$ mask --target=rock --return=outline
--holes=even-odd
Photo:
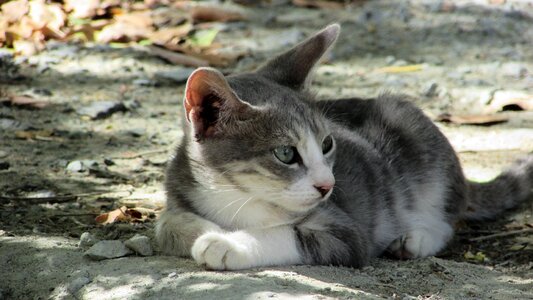
[[[0,158],[4,158],[10,155],[9,154],[9,153],[5,151],[1,150],[0,151]]]
[[[511,62],[509,63],[504,63],[501,67],[501,73],[505,76],[517,78],[522,78],[528,75],[528,70],[523,64],[515,62]]]
[[[386,64],[389,65],[393,64],[396,60],[397,59],[393,56],[390,55],[386,57],[385,60]]]
[[[85,166],[84,165],[81,161],[72,161],[70,162],[69,162],[66,168],[68,172],[82,172],[86,170]]]
[[[21,122],[10,118],[0,118],[0,129],[25,131],[31,128],[31,126],[27,124]]]
[[[126,110],[130,110],[131,111],[137,109],[141,107],[141,105],[139,101],[135,99],[131,99],[123,102],[124,107],[125,105]]]
[[[0,170],[8,170],[10,167],[10,163],[6,161],[0,161]]]
[[[433,97],[437,95],[438,93],[438,84],[434,82],[430,82],[428,85],[423,88],[422,95],[426,97]]]
[[[139,86],[155,86],[156,84],[156,82],[152,81],[153,80],[142,78],[140,78],[132,81],[133,84]]]
[[[116,101],[98,101],[92,103],[88,106],[80,108],[77,111],[78,114],[88,116],[93,120],[106,118],[117,112],[123,112],[127,110],[125,106],[122,102]]]
[[[91,281],[88,274],[87,275],[83,275],[79,277],[76,278],[70,282],[67,289],[71,294],[75,294],[82,288],[86,285],[90,283]]]
[[[128,255],[133,252],[128,248],[119,240],[105,240],[97,243],[87,250],[84,255],[88,257],[93,260],[100,260],[116,258],[123,257]]]
[[[110,158],[104,158],[104,164],[107,166],[111,166],[117,164]]]
[[[177,67],[171,70],[167,71],[163,71],[157,72],[154,75],[154,79],[158,81],[171,81],[171,82],[180,84],[181,83],[185,83],[189,77],[195,69],[191,68]]]
[[[127,131],[127,133],[133,137],[137,138],[146,135],[146,130],[143,128],[134,128]]]
[[[145,236],[137,234],[125,242],[126,247],[127,247],[132,250],[136,253],[143,256],[152,256],[153,252],[149,238]]]
[[[84,232],[80,237],[80,241],[78,247],[83,248],[87,248],[92,246],[98,242],[100,241],[88,232]]]

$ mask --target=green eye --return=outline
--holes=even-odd
[[[328,137],[327,135],[323,141],[322,146],[323,155],[329,152],[330,152],[333,147],[333,138],[329,134]]]
[[[292,164],[296,162],[297,154],[298,156],[297,151],[295,147],[289,146],[282,146],[275,148],[273,151],[277,159],[286,164]]]

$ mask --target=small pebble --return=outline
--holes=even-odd
[[[434,82],[430,82],[429,85],[424,88],[422,94],[427,97],[433,97],[437,95],[438,94],[437,89],[438,91],[438,84]]]
[[[86,169],[84,165],[81,161],[70,161],[72,162],[68,163],[67,168],[66,166],[67,171],[72,172],[82,172],[86,170]]]
[[[143,256],[149,256],[153,255],[153,252],[149,238],[145,236],[137,234],[133,237],[125,241],[125,245],[136,253]]]
[[[87,248],[92,246],[98,242],[100,241],[88,232],[84,232],[80,237],[80,241],[78,247],[83,248]]]
[[[106,118],[117,112],[126,111],[126,107],[122,102],[116,101],[98,101],[90,104],[90,105],[77,109],[77,113],[84,116],[87,116],[94,120]]]
[[[10,167],[10,163],[6,161],[0,161],[0,170],[8,170]]]

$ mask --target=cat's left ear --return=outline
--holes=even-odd
[[[340,24],[331,24],[311,37],[271,60],[257,70],[257,73],[278,83],[297,90],[301,90],[306,88],[310,81],[310,75],[313,69],[319,60],[332,45],[336,40],[340,31]]]
[[[212,68],[199,68],[190,75],[187,82],[185,92],[184,106],[186,113],[187,120],[192,124],[196,140],[200,141],[216,134],[217,125],[224,120],[227,120],[229,116],[236,117],[241,117],[253,109],[250,105],[240,100],[230,87],[223,74],[217,70]]]

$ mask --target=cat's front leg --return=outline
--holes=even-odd
[[[172,209],[169,209],[162,213],[157,223],[155,232],[157,241],[162,252],[167,255],[186,256],[191,256],[191,248],[198,237],[208,232],[221,232],[223,231],[218,225],[199,216],[193,213],[176,208]]]
[[[191,251],[192,256],[198,263],[206,266],[207,268],[217,270],[236,270],[262,266],[298,264],[303,262],[297,247],[293,228],[290,226],[278,226],[280,227],[262,229],[244,230],[229,233],[211,232],[207,233],[199,237],[195,242]]]

